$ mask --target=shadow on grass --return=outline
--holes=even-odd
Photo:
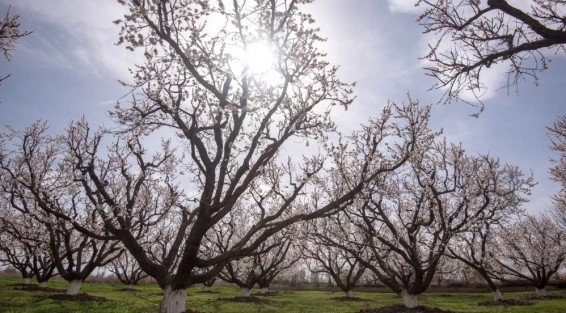
[[[478,303],[478,306],[526,306],[531,305],[534,303],[533,302],[517,299],[505,299],[497,301],[493,300]]]
[[[101,297],[100,297],[89,295],[85,293],[80,293],[76,295],[59,294],[55,294],[48,297],[49,299],[58,300],[72,301],[81,302],[102,302],[109,301],[108,299]]]
[[[455,313],[452,311],[442,310],[438,308],[431,308],[422,306],[418,306],[415,308],[409,309],[402,305],[390,305],[379,308],[367,309],[363,309],[357,312],[360,313]]]
[[[218,298],[217,301],[235,302],[240,303],[244,303],[265,304],[269,304],[273,302],[271,300],[263,299],[258,298],[254,296],[245,297],[239,296],[235,297],[229,298]]]

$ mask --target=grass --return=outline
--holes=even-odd
[[[239,292],[236,288],[220,287],[212,287],[213,293],[202,293],[197,285],[189,289],[188,294],[187,307],[202,313],[246,313],[250,312],[267,313],[353,313],[365,308],[372,308],[401,303],[401,299],[393,293],[369,293],[355,292],[354,296],[363,299],[363,301],[341,301],[334,299],[342,294],[323,291],[279,291],[276,296],[260,297],[266,301],[260,304],[252,303],[239,303],[221,300],[238,296]],[[85,283],[80,291],[93,296],[105,298],[107,301],[78,302],[49,299],[53,292],[33,292],[13,289],[20,280],[12,279],[0,279],[0,312],[36,313],[45,312],[61,313],[66,312],[89,313],[99,312],[110,313],[128,313],[157,312],[162,292],[157,285],[146,285],[136,286],[136,292],[123,291],[124,285],[112,284]],[[491,300],[489,293],[476,293],[424,294],[419,299],[419,305],[439,308],[456,312],[471,313],[566,313],[566,291],[551,292],[556,297],[540,300],[532,298],[533,306],[477,306],[478,303]],[[531,293],[506,293],[506,299],[524,299],[532,297]],[[48,287],[65,291],[67,283],[61,281],[49,282]]]

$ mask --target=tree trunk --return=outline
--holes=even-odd
[[[241,289],[241,296],[244,297],[249,297],[251,293],[251,290],[248,288],[244,288],[246,287],[242,288]]]
[[[165,288],[164,293],[163,301],[162,301],[160,309],[160,313],[178,313],[185,312],[185,305],[187,297],[187,289],[174,290],[169,286]]]
[[[270,293],[269,292],[269,288],[267,287],[263,287],[260,289],[260,293],[265,295],[266,294]]]
[[[47,287],[47,283],[49,282],[46,281],[43,281],[39,282],[39,288],[45,288]]]
[[[503,300],[503,296],[499,289],[494,289],[496,290],[492,290],[491,292],[494,299],[494,301],[499,301]]]
[[[345,297],[348,298],[352,298],[353,296],[353,291],[351,290],[349,290],[345,292]]]
[[[205,292],[209,292],[210,291],[210,287],[208,286],[203,286],[203,291]]]
[[[27,277],[25,278],[23,278],[22,283],[24,285],[30,285],[31,283],[31,278]]]
[[[127,284],[126,287],[127,290],[133,290],[134,286],[131,284]]]
[[[548,294],[545,288],[535,288],[537,298],[538,297],[547,297],[548,295]]]
[[[417,301],[418,295],[410,294],[405,291],[404,290],[401,294],[402,297],[404,302],[405,307],[412,309],[413,308],[417,307]]]
[[[83,281],[79,279],[80,280],[73,280],[69,282],[69,286],[66,293],[68,295],[77,295],[79,292]]]

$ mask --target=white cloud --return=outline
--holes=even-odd
[[[56,64],[64,68],[81,66],[85,73],[99,75],[110,72],[112,76],[122,80],[130,77],[128,70],[134,64],[143,61],[139,54],[135,54],[114,45],[118,38],[119,28],[111,22],[123,16],[125,9],[117,3],[112,1],[86,1],[64,0],[39,1],[33,0],[19,0],[13,6],[22,17],[37,19],[38,22],[53,26],[55,31],[61,31],[59,35],[65,41],[57,45],[46,44],[45,39],[40,39],[42,48],[35,52],[36,56],[48,63]],[[65,55],[62,59],[61,53]]]
[[[390,11],[394,13],[398,12],[403,13],[418,14],[421,10],[420,6],[415,6],[416,0],[388,0],[389,7]]]

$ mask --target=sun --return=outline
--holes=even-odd
[[[245,68],[248,75],[262,75],[267,73],[273,69],[276,63],[276,58],[272,48],[268,42],[264,41],[256,41],[247,45],[247,46],[244,52],[244,58]]]

